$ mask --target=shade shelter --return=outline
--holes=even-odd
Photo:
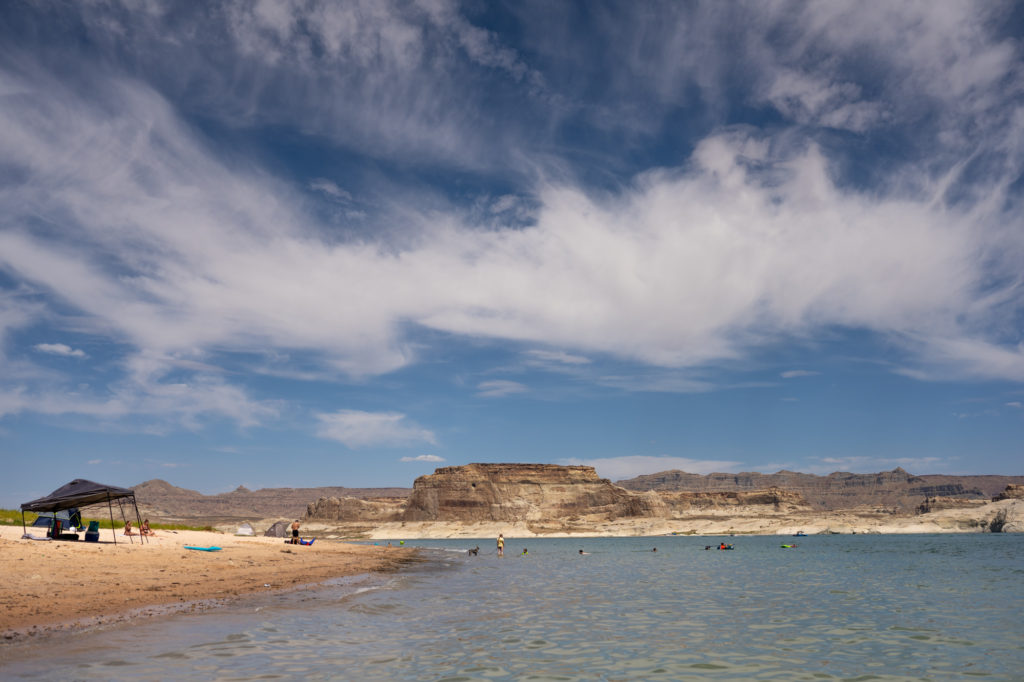
[[[112,508],[116,501],[123,520],[129,520],[124,508],[129,504],[128,511],[134,510],[139,527],[141,527],[141,519],[133,490],[98,483],[83,479],[76,479],[45,496],[21,505],[23,527],[27,533],[24,515],[26,511],[37,512],[56,512],[77,507],[107,503],[110,515],[113,537],[116,545],[116,533]],[[132,544],[134,536],[128,536]],[[144,540],[145,536],[138,536]]]

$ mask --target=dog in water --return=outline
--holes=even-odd
[[[479,552],[479,546],[476,547],[467,551],[469,552],[467,552],[469,556],[477,556]]]

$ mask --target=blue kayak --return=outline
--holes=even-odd
[[[184,548],[188,550],[205,551],[209,552],[216,551],[220,551],[222,548],[215,546],[204,547],[192,546],[184,546]]]

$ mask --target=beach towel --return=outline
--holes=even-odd
[[[36,536],[26,533],[22,534],[22,539],[36,540],[39,541],[49,541],[52,539],[48,537],[40,537]]]

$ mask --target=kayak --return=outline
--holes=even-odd
[[[184,549],[191,550],[212,552],[215,551],[220,551],[222,548],[215,546],[204,547],[194,546],[184,546]]]

